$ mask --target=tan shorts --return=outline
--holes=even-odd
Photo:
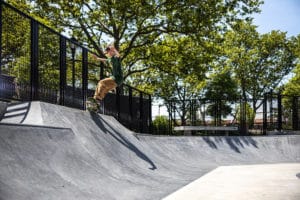
[[[97,85],[97,87],[94,94],[94,99],[99,100],[103,100],[107,93],[112,90],[116,88],[117,86],[116,82],[111,78],[106,78],[104,79],[99,81]]]

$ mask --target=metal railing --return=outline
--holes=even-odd
[[[300,130],[300,96],[289,96],[278,93],[266,93],[262,98],[254,100],[250,99],[245,100],[241,99],[197,99],[181,101],[177,100],[170,100],[167,104],[169,112],[169,130],[171,134],[174,126],[198,126],[229,127],[231,126],[238,127],[238,134],[245,135],[250,133],[259,134],[267,134],[267,131],[275,131],[292,130],[296,131]]]
[[[277,93],[269,92],[264,95],[263,108],[263,129],[265,134],[267,130],[300,130],[300,96],[296,96],[282,95],[281,93]]]
[[[37,100],[66,106],[85,110],[88,97],[92,96],[97,84],[98,80],[104,78],[107,70],[100,62],[94,59],[90,59],[94,53],[75,40],[66,37],[39,22],[33,18],[1,0],[0,1],[0,88],[0,98],[12,99],[24,101],[33,100]],[[105,100],[105,114],[109,114],[115,116],[118,120],[129,128],[142,132],[149,132],[151,121],[151,96],[145,93],[127,85],[123,85],[115,94],[109,94]]]

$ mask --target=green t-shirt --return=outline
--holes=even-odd
[[[112,68],[112,75],[110,77],[118,84],[116,85],[120,85],[123,81],[123,73],[121,63],[121,61],[119,57],[112,56],[114,57],[108,58],[108,60],[107,61],[109,66]]]

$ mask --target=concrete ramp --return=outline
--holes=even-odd
[[[25,118],[15,123],[12,116],[9,122],[0,123],[0,199],[12,199],[17,200],[26,199],[41,200],[46,199],[81,200],[102,199],[106,200],[115,199],[129,200],[138,199],[162,199],[184,186],[197,179],[220,166],[289,163],[300,163],[300,135],[262,137],[181,137],[153,136],[135,133],[127,129],[112,117],[97,114],[65,107],[39,102],[32,102]]]

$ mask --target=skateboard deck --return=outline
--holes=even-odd
[[[89,97],[88,99],[87,97],[86,106],[89,111],[98,112],[102,111],[103,110],[102,107],[102,102],[98,100],[96,100],[92,97]]]

